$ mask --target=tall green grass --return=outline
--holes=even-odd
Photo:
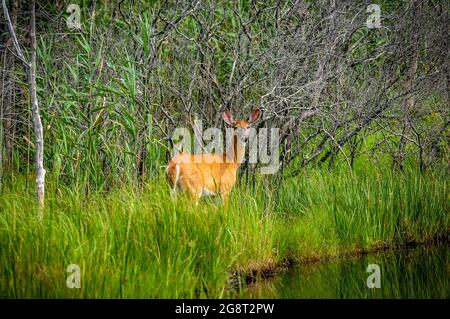
[[[32,188],[27,191],[24,179],[17,179],[9,186],[3,187],[0,198],[0,296],[10,298],[21,297],[116,298],[225,297],[234,294],[229,290],[231,274],[276,265],[289,258],[301,261],[383,246],[392,246],[415,242],[423,242],[447,235],[450,224],[447,180],[444,175],[421,175],[411,171],[401,174],[356,174],[352,176],[344,172],[329,173],[322,170],[311,170],[308,175],[286,180],[276,187],[262,178],[258,178],[253,188],[242,183],[233,191],[229,208],[224,208],[219,201],[205,199],[196,207],[181,196],[175,201],[170,198],[166,182],[161,179],[147,183],[141,191],[131,185],[106,192],[85,193],[83,189],[61,187],[55,180],[49,179],[44,220],[38,221]],[[82,274],[81,289],[69,289],[66,285],[68,264],[79,264]]]
[[[327,172],[313,169],[307,176],[285,182],[278,194],[276,207],[290,218],[296,220],[294,224],[285,223],[283,234],[289,234],[292,240],[286,240],[286,249],[292,252],[294,257],[299,255],[313,258],[342,251],[352,251],[371,250],[388,246],[427,242],[447,234],[450,224],[448,182],[445,174],[439,175],[431,173],[423,174],[409,168],[404,173],[382,172],[360,172],[353,176],[344,171]]]

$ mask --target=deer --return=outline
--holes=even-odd
[[[167,169],[167,176],[171,189],[172,194],[176,195],[178,191],[184,193],[197,204],[201,197],[206,196],[220,196],[225,207],[227,207],[229,195],[236,183],[238,170],[244,158],[246,145],[249,138],[251,126],[257,121],[261,113],[259,109],[252,112],[247,120],[239,119],[235,121],[230,111],[224,111],[222,115],[224,121],[229,127],[233,128],[233,139],[228,149],[222,153],[209,153],[197,154],[181,153],[175,156],[169,161]]]

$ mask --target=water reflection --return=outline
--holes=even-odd
[[[447,243],[427,247],[423,246],[394,252],[386,252],[360,257],[341,258],[334,261],[299,266],[282,274],[275,279],[251,285],[239,296],[247,298],[448,298],[450,287],[450,272],[449,255],[450,247]],[[375,264],[380,266],[381,275],[380,280],[381,288],[367,288],[367,278],[372,274],[366,271],[369,264]]]

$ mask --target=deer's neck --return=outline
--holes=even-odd
[[[229,165],[234,165],[236,169],[240,166],[244,159],[245,153],[245,143],[241,141],[238,137],[238,136],[234,135],[233,137],[233,141],[230,146],[226,151],[226,163],[231,164]]]

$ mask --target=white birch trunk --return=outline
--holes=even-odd
[[[28,75],[30,98],[30,102],[32,109],[33,122],[34,124],[36,152],[35,158],[36,172],[36,190],[39,214],[39,217],[42,218],[45,194],[45,170],[43,166],[43,154],[44,150],[43,129],[39,110],[36,86],[36,40],[35,5],[35,0],[32,0],[30,4],[31,18],[30,22],[31,26],[31,30],[30,34],[31,40],[31,60]]]
[[[35,135],[35,147],[36,155],[35,159],[36,175],[36,192],[39,218],[43,217],[44,200],[45,192],[45,170],[43,166],[43,153],[44,149],[43,138],[43,129],[39,111],[36,87],[36,36],[35,13],[35,0],[30,1],[30,13],[31,17],[30,22],[30,35],[31,39],[30,58],[30,63],[27,62],[20,48],[6,5],[6,1],[2,0],[3,11],[8,28],[10,34],[18,57],[24,65],[27,74],[30,94],[30,105],[31,103]]]

